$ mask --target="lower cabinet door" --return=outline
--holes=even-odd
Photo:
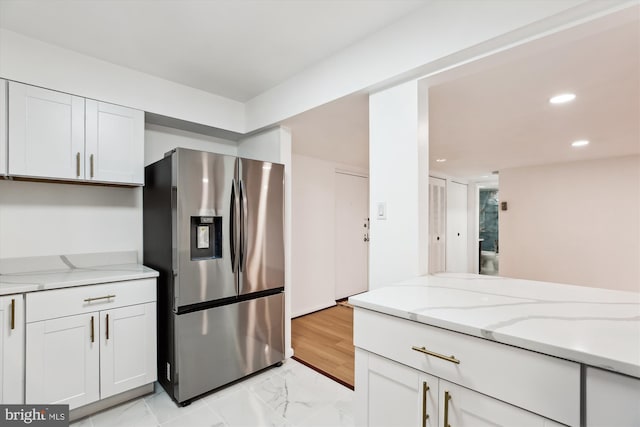
[[[382,427],[405,426],[438,427],[438,379],[409,367],[376,355],[356,349],[357,365],[361,362],[365,362],[366,368],[356,372],[356,382],[357,398],[366,400],[363,406],[361,401],[359,407],[367,408],[365,413],[356,414],[356,425],[378,426]]]
[[[0,298],[0,404],[24,404],[24,320],[24,299],[22,295],[13,295]]]
[[[561,425],[538,415],[463,387],[441,380],[439,384],[440,392],[439,410],[442,427],[494,427],[498,426],[511,427],[515,426],[522,427],[538,427],[559,426]]]
[[[100,329],[101,357],[100,370],[102,399],[131,389],[151,383],[157,379],[156,343],[156,303],[147,303],[100,312]]]
[[[84,314],[36,322],[27,324],[26,337],[26,403],[37,404],[68,404],[71,409],[99,400],[99,328],[98,313]]]

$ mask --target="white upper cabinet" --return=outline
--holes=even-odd
[[[86,104],[86,149],[85,153],[86,179],[104,182],[117,182],[139,184],[144,184],[144,145],[140,142],[144,140],[144,115],[141,111],[87,99]]]
[[[80,179],[84,178],[84,98],[13,82],[9,82],[9,174],[20,176],[67,179]]]
[[[7,171],[7,120],[8,116],[7,109],[7,82],[0,78],[0,175],[6,175]]]
[[[8,174],[14,176],[142,185],[144,170],[144,112],[41,88],[10,82],[8,95],[9,117],[8,145],[9,149]]]

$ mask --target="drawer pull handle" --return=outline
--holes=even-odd
[[[15,328],[15,299],[12,299],[11,302],[11,330],[14,330]]]
[[[426,427],[429,416],[427,413],[427,393],[429,389],[429,387],[426,381],[423,381],[423,388],[422,393],[423,391],[422,400],[422,427]]]
[[[109,340],[109,314],[106,314],[106,322],[105,320],[106,326],[106,340]]]
[[[94,333],[94,316],[91,316],[91,320],[90,324],[91,330],[90,336],[91,340],[91,343],[94,343],[95,338]]]
[[[115,298],[115,295],[105,295],[107,296],[96,297],[84,299],[85,302],[90,303],[94,301],[105,299],[108,299]]]
[[[449,423],[449,402],[451,399],[451,394],[447,391],[445,391],[444,410],[444,427],[451,427]]]
[[[460,360],[456,359],[455,356],[447,356],[428,350],[423,346],[423,347],[412,346],[412,350],[416,351],[432,356],[451,362],[456,364],[460,364]]]
[[[90,178],[94,178],[94,156],[92,153],[90,156]]]
[[[76,157],[76,176],[79,177],[80,177],[80,152],[77,152]]]

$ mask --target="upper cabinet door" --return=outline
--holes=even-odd
[[[7,171],[7,119],[8,115],[7,108],[7,82],[0,78],[0,175],[6,175]]]
[[[10,175],[67,179],[84,179],[84,98],[13,82],[9,82],[9,158],[8,171]]]
[[[86,179],[96,181],[144,185],[144,115],[142,111],[87,99],[86,104],[86,128],[85,175]]]

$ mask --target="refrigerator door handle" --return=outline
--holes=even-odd
[[[240,197],[241,201],[240,218],[241,225],[240,228],[240,247],[239,268],[240,273],[244,270],[244,266],[246,259],[247,233],[248,223],[248,219],[247,215],[248,209],[247,199],[243,181],[241,180],[239,181],[240,187]]]
[[[237,203],[236,190],[235,191],[236,185],[235,180],[233,180],[231,188],[230,208],[229,235],[230,253],[230,257],[232,272],[236,273],[235,272],[236,250],[236,226],[235,222],[236,216],[236,207]]]

